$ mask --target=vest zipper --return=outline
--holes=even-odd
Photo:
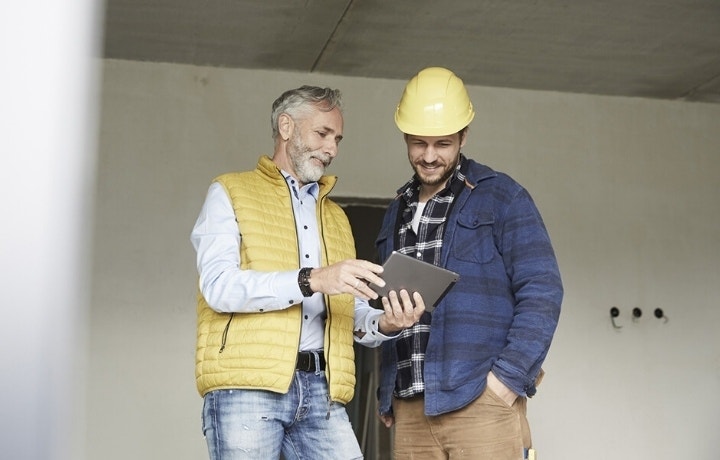
[[[223,352],[226,345],[227,340],[227,336],[231,322],[234,316],[234,313],[231,313],[230,317],[224,329],[222,337],[222,341],[221,346],[219,350],[219,354]]]
[[[300,244],[300,236],[297,229],[297,215],[296,215],[293,203],[293,197],[294,191],[290,185],[284,180],[286,187],[288,191],[290,202],[290,208],[293,216],[293,220],[296,238],[296,244],[298,260],[298,267],[303,269],[303,264],[301,255]],[[299,352],[300,350],[301,339],[302,329],[302,324],[303,310],[304,306],[302,300],[300,303],[300,330],[298,334],[296,351]],[[288,388],[289,389],[292,384],[292,378]],[[297,356],[295,363],[297,366]]]
[[[323,343],[323,351],[326,356],[326,367],[325,371],[328,387],[328,410],[326,416],[327,421],[330,417],[330,411],[332,403],[331,382],[331,368],[330,364],[331,348],[331,344],[330,340],[332,324],[333,320],[330,305],[330,295],[324,295],[327,315],[326,326],[326,331],[324,331],[324,336],[327,337],[327,343]],[[327,245],[324,234],[324,202],[327,198],[327,194],[319,197],[318,205],[319,207],[319,228],[321,244],[324,250],[321,256],[321,264],[324,262],[326,266],[329,265],[329,257]]]

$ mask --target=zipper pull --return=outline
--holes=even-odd
[[[230,317],[224,329],[222,336],[222,341],[221,346],[218,353],[222,353],[224,350],[226,345],[228,332],[229,330],[230,324],[234,316],[234,313],[231,313]]]

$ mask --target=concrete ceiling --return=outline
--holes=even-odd
[[[424,66],[441,65],[453,70],[470,85],[720,103],[720,0],[546,0],[263,0],[106,0],[104,57],[115,59],[183,63],[207,66],[311,72],[336,75],[407,80]]]

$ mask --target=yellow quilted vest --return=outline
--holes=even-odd
[[[215,389],[244,388],[261,389],[281,393],[288,392],[293,377],[301,330],[301,304],[280,311],[230,314],[216,312],[209,307],[202,295],[198,294],[197,318],[196,381],[199,392],[202,396]],[[242,235],[241,242],[241,268],[263,271],[280,271],[300,268],[297,236],[292,210],[290,191],[282,174],[269,157],[262,155],[255,170],[245,172],[225,174],[214,179],[224,186],[232,202]],[[353,339],[354,315],[354,297],[344,294],[325,297],[328,312],[325,331],[324,350],[327,363],[326,372],[332,400],[346,404],[354,396],[355,374]],[[354,241],[349,223],[344,211],[327,197],[336,182],[335,176],[324,176],[319,181],[320,190],[317,213],[320,231],[323,264],[329,264],[355,257]]]

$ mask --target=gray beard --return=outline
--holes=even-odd
[[[309,183],[316,182],[321,178],[325,171],[325,167],[312,165],[311,152],[305,152],[292,157],[292,161],[295,171],[298,176],[298,180],[305,184]]]
[[[307,147],[298,136],[294,136],[288,147],[288,151],[290,159],[296,174],[298,175],[297,179],[305,184],[316,182],[321,178],[325,171],[325,166],[317,166],[312,163],[312,157],[315,153]],[[329,164],[330,159],[326,158],[324,163]],[[318,157],[323,158],[324,154],[317,154]]]

